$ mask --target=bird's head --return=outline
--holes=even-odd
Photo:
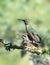
[[[18,19],[16,20],[23,21],[25,25],[28,25],[28,23],[27,19]]]

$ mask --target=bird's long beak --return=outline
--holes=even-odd
[[[16,20],[24,21],[27,19],[18,19]]]

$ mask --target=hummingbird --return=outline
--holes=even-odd
[[[18,19],[19,21],[23,21],[24,22],[27,35],[30,41],[32,41],[32,44],[37,47],[39,46],[39,43],[41,43],[41,37],[36,33],[35,35],[34,30],[34,29],[30,27],[30,26],[27,19]],[[29,30],[29,28],[30,28],[30,29]],[[32,29],[32,30],[31,31],[31,29]]]

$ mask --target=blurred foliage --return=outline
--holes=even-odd
[[[12,28],[9,24],[7,28],[6,27],[4,38],[6,38],[6,40],[10,42],[14,42],[14,39],[16,39],[16,33],[13,29],[12,31]]]
[[[17,44],[22,41],[19,41],[22,39],[18,36],[17,36],[16,32],[17,34],[17,31],[24,33],[25,31],[24,32],[25,28],[24,30],[24,25],[20,22],[15,19],[21,18],[28,19],[30,24],[32,24],[30,25],[38,31],[36,32],[40,32],[39,33],[42,37],[42,38],[44,41],[45,46],[49,46],[46,48],[49,48],[50,51],[50,0],[0,0],[0,36],[5,38],[7,40],[12,42],[16,39],[16,35],[18,39],[20,38],[20,40],[17,41]],[[3,47],[0,49],[0,65],[28,65],[29,64],[27,59],[29,54],[27,55],[23,58],[20,57],[20,52],[22,51],[18,50],[13,50],[15,51],[12,50],[11,52],[7,52]],[[35,59],[37,58],[32,58]],[[37,61],[39,61],[38,59]]]
[[[24,49],[22,50],[21,51],[21,57],[24,57],[26,55],[27,51]]]
[[[36,20],[35,23],[37,27],[41,26],[42,25],[42,21],[40,20]]]

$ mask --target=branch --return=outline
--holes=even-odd
[[[6,50],[9,50],[10,51],[11,49],[21,49],[22,50],[22,49],[26,49],[28,52],[33,53],[33,54],[36,53],[38,56],[39,54],[43,54],[45,53],[50,55],[50,50],[43,48],[36,47],[34,48],[34,45],[31,44],[31,45],[29,44],[27,47],[26,44],[23,44],[23,45],[19,46],[18,45],[13,45],[10,42],[9,44],[5,44],[3,43],[2,39],[0,39],[0,42],[3,43]],[[29,45],[30,45],[30,48]],[[31,45],[33,45],[31,46]],[[33,49],[32,49],[33,48]]]
[[[21,45],[22,46],[13,45],[15,46],[11,46],[10,48],[15,49],[22,49],[20,50],[24,49],[28,50],[27,51],[34,54],[35,52],[37,55],[41,55],[45,53],[50,55],[50,51],[46,49],[41,48],[33,49],[35,50],[27,49],[27,47],[25,48],[25,47]]]
[[[13,49],[24,49],[24,46],[19,46],[15,45],[10,47]]]

